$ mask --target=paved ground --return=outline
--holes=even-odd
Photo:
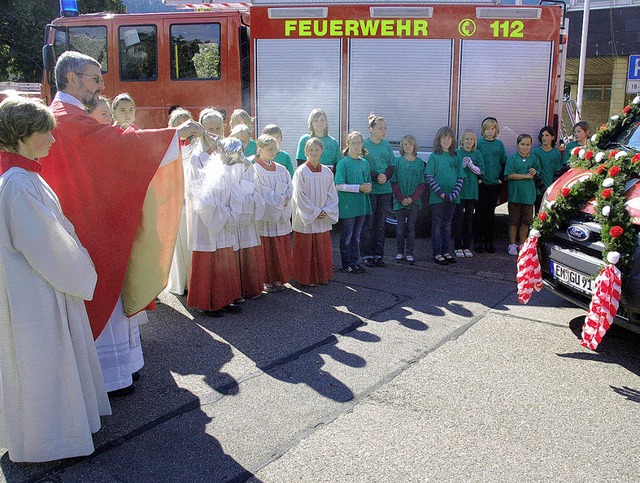
[[[507,256],[503,236],[496,255],[481,255],[444,268],[431,263],[427,240],[418,240],[418,263],[415,267],[393,265],[361,275],[336,274],[334,283],[306,290],[295,288],[246,303],[242,314],[212,320],[184,308],[185,298],[166,294],[142,332],[146,364],[134,395],[112,401],[113,412],[95,438],[97,452],[90,457],[41,465],[16,465],[4,454],[0,459],[0,476],[7,481],[276,481],[634,481],[640,479],[640,444],[636,435],[640,425],[639,336],[613,329],[595,353],[579,347],[578,339],[583,312],[545,291],[535,295],[527,307],[516,303],[515,258]],[[387,240],[388,253],[392,253],[393,240]]]

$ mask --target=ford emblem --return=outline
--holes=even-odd
[[[581,225],[574,224],[567,227],[567,233],[570,238],[577,241],[585,241],[589,239],[591,233],[589,229]]]

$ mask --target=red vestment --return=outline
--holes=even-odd
[[[98,278],[93,300],[85,302],[94,337],[98,337],[104,328],[115,306],[122,289],[133,245],[136,238],[147,190],[175,135],[175,129],[139,130],[128,129],[124,131],[116,127],[101,124],[83,110],[73,105],[54,100],[52,107],[58,124],[52,133],[56,140],[47,157],[40,160],[43,166],[41,174],[58,196],[64,213],[73,224],[80,240],[91,256]],[[170,163],[177,167],[173,184],[182,186],[182,163]],[[178,197],[178,219],[182,200]],[[152,295],[146,302],[154,300]],[[173,250],[173,244],[168,249]]]

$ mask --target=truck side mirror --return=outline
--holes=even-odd
[[[45,70],[54,71],[56,62],[54,49],[51,44],[44,44],[42,51],[43,65]]]

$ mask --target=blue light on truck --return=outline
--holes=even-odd
[[[79,15],[77,4],[77,0],[60,0],[60,17],[73,17]]]

